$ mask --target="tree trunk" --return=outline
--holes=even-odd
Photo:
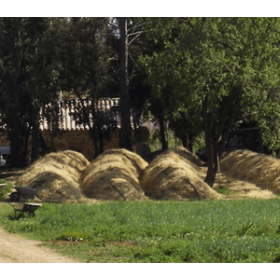
[[[94,158],[97,158],[103,151],[104,150],[100,148],[101,143],[100,138],[101,137],[99,133],[100,133],[99,114],[100,113],[96,110],[97,106],[95,106],[95,103],[98,103],[97,98],[95,98],[95,102],[92,103],[92,113],[94,117],[93,125],[91,127],[89,117],[88,113],[87,115],[84,109],[84,114],[86,114],[86,118],[89,126],[90,128],[91,139],[93,140],[94,150]]]
[[[130,116],[130,108],[128,90],[128,47],[127,24],[127,18],[120,18],[120,31],[121,37],[120,39],[121,43],[120,60],[120,71],[121,69],[120,78],[120,100],[121,122],[121,127],[120,131],[119,144],[120,148],[124,148],[128,150],[132,151],[132,138]]]
[[[230,96],[226,97],[224,101],[220,107],[221,112],[219,117],[221,121],[220,128],[221,140],[219,144],[219,148],[218,152],[220,156],[225,149],[226,142],[228,138],[229,134],[232,129],[233,125],[235,121],[235,117],[237,116],[240,109],[241,98],[243,91],[242,92],[242,87],[238,86],[232,86],[230,90]]]
[[[104,145],[103,136],[103,132],[99,123],[97,130],[98,132],[99,148],[99,154],[102,154],[104,150]]]
[[[191,153],[193,150],[193,142],[192,138],[193,138],[191,133],[187,133],[185,134],[186,136],[186,147]]]
[[[205,181],[208,185],[212,187],[214,183],[215,178],[217,171],[217,154],[216,143],[214,134],[215,132],[210,130],[206,130],[205,133],[206,152],[207,158],[207,167],[208,165],[207,175],[205,179]]]
[[[9,159],[8,164],[16,168],[25,166],[26,161],[25,160],[23,153],[23,147],[22,134],[20,122],[20,115],[18,112],[18,108],[13,107],[15,108],[11,114],[10,116],[11,118],[11,130],[9,131],[9,135],[10,145],[11,151]]]
[[[32,162],[36,161],[39,157],[40,141],[39,121],[39,113],[40,111],[38,107],[34,106],[33,105],[31,110],[32,110],[31,114],[32,120],[32,145],[31,158],[31,162]]]
[[[47,145],[44,139],[41,131],[39,131],[40,144],[41,152],[42,150],[42,155],[44,155],[50,152],[51,150],[51,148],[47,146]]]
[[[95,123],[93,128],[92,129],[92,133],[93,137],[92,137],[94,145],[95,152],[94,153],[94,158],[96,158],[101,154],[103,153],[103,148],[104,150],[103,143],[103,136],[101,126],[99,122],[98,116],[96,116],[96,123]]]
[[[24,145],[23,156],[26,160],[25,161],[27,164],[28,149],[28,142],[30,134],[30,126],[29,126],[26,131],[24,137],[25,138]]]
[[[183,147],[187,149],[188,144],[186,143],[188,143],[187,138],[187,133],[183,133],[180,138],[180,139],[182,142]]]
[[[168,142],[166,140],[165,135],[165,131],[164,122],[163,113],[160,113],[159,116],[160,133],[160,135],[162,146],[162,150],[167,150],[168,148]]]
[[[96,128],[92,128],[91,130],[90,128],[89,134],[90,132],[90,136],[93,141],[94,149],[94,158],[97,158],[99,155],[99,149],[98,136],[96,130]]]
[[[214,182],[217,171],[217,150],[216,127],[215,120],[212,113],[211,112],[207,112],[207,105],[208,97],[207,95],[205,99],[203,102],[202,111],[204,124],[205,140],[206,150],[207,160],[207,164],[208,168],[206,177],[204,181],[211,187],[213,187]]]

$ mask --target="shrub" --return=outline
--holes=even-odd
[[[13,187],[13,184],[10,182],[5,180],[1,180],[0,178],[0,185],[2,184],[6,184],[7,185],[0,186],[0,195],[0,199],[4,199],[7,198],[7,194],[8,196],[9,192],[10,194]]]

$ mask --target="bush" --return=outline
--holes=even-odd
[[[0,199],[4,199],[8,197],[7,196],[10,192],[11,194],[12,187],[13,189],[13,184],[10,182],[5,180],[1,180],[0,178],[0,195]],[[7,184],[3,186],[1,186],[1,185],[2,184]]]

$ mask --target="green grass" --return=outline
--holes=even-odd
[[[182,141],[178,138],[176,138],[173,132],[174,131],[168,130],[166,132],[166,140],[168,143],[168,147],[170,148],[174,148],[180,146],[182,146]],[[161,141],[159,137],[155,139],[153,137],[153,133],[151,132],[149,136],[149,138],[146,143],[148,144],[151,150],[151,152],[153,152],[161,149],[162,147]]]
[[[224,186],[220,186],[219,188],[215,189],[217,192],[226,196],[234,195],[238,193],[231,191],[228,187]]]
[[[168,147],[171,148],[175,148],[181,146],[183,146],[182,141],[178,138],[177,138],[172,130],[168,129],[166,132],[166,139],[168,143]],[[146,144],[148,144],[151,150],[151,152],[153,152],[161,149],[162,145],[159,137],[155,139],[153,137],[153,133],[151,132],[147,141]],[[193,142],[193,151],[191,151],[195,154],[199,149],[203,149],[205,146],[204,141],[204,137],[202,133],[201,135],[197,136],[195,140]]]
[[[0,204],[0,224],[11,233],[20,233],[31,239],[42,240],[46,245],[56,249],[60,252],[83,262],[137,262],[208,263],[265,263],[280,262],[280,217],[279,198],[269,200],[245,200],[178,202],[174,201],[154,202],[107,202],[92,205],[86,204],[56,204],[44,203],[42,207],[37,210],[37,216],[13,220],[8,217],[14,212],[10,205],[4,203]]]

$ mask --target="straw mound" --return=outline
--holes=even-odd
[[[108,150],[101,155],[89,165],[84,174],[84,178],[81,187],[82,191],[87,197],[106,200],[117,200],[121,199],[132,200],[143,200],[147,199],[143,191],[140,186],[138,178],[148,164],[137,155],[124,149],[114,149],[112,150]]]
[[[89,162],[85,157],[84,155],[78,152],[71,150],[65,150],[58,153],[60,154],[61,158],[64,158],[64,163],[73,167],[77,169],[82,172],[86,169],[89,164]],[[65,154],[68,157],[64,157]]]
[[[226,199],[253,198],[260,199],[269,199],[274,198],[277,196],[271,191],[266,189],[262,189],[251,183],[247,181],[241,180],[239,180],[223,173],[217,173],[215,180],[215,182],[213,188],[218,190],[221,187],[226,187],[230,192],[231,193],[226,196]]]
[[[132,152],[125,149],[109,149],[111,150],[107,150],[102,154],[103,156],[108,155],[118,155],[122,161],[126,164],[132,165],[135,169],[138,175],[139,176],[148,165],[148,164],[142,157],[137,154]],[[130,164],[129,162],[130,160]]]
[[[42,201],[63,202],[72,202],[82,197],[82,193],[79,187],[81,182],[84,171],[89,164],[86,158],[80,153],[72,151],[64,151],[62,152],[48,154],[35,162],[20,176],[16,182],[16,185],[22,185],[37,189],[37,195]]]
[[[247,180],[252,183],[262,188],[271,190],[275,193],[280,193],[280,175],[279,171],[280,167],[280,160],[266,155],[260,154],[247,150],[238,150],[233,152],[228,155],[221,161],[220,165],[222,172],[233,176],[242,180]]]
[[[182,150],[181,151],[167,150],[162,154],[155,158],[145,170],[143,175],[140,181],[141,185],[144,190],[146,195],[157,199],[170,198],[179,200],[188,198],[189,199],[219,199],[224,197],[211,188],[199,178],[198,171],[199,167],[188,158],[192,157],[186,151]]]
[[[200,167],[204,165],[204,162],[200,160],[201,159],[187,149],[183,147],[175,147],[177,148],[170,149],[165,152],[172,151],[178,155],[178,156],[184,160],[188,160],[193,166],[194,168],[198,170],[199,168],[196,167]],[[163,155],[165,153],[164,151]]]

